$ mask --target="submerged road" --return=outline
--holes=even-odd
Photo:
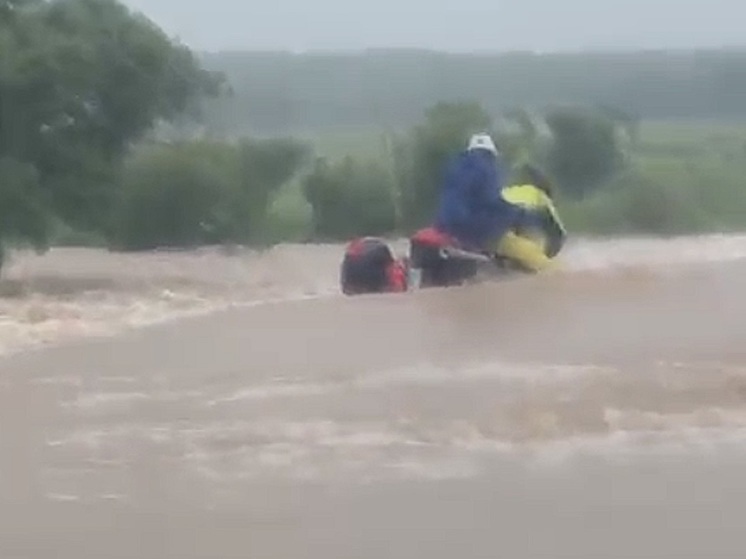
[[[74,339],[56,347],[8,355],[0,360],[0,556],[26,558],[405,558],[710,558],[743,557],[742,521],[746,506],[741,480],[746,460],[746,335],[745,262],[576,269],[554,276],[400,296],[298,300],[235,308],[120,332],[112,337]]]

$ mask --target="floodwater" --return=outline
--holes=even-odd
[[[262,253],[213,250],[126,255],[78,249],[15,255],[0,289],[0,557],[17,558],[511,558],[743,558],[746,552],[742,529],[746,508],[746,296],[746,236],[714,236],[660,240],[638,239],[574,242],[556,274],[486,285],[402,295],[343,298],[336,293],[341,246],[281,246]]]

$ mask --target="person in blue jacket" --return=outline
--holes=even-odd
[[[489,246],[508,232],[521,218],[521,208],[510,203],[500,195],[507,177],[499,153],[491,137],[487,134],[476,134],[471,137],[466,150],[458,154],[447,166],[434,225],[436,229],[453,237],[468,249],[486,252]]]

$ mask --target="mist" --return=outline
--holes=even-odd
[[[742,22],[746,16],[746,5],[735,0],[564,0],[472,0],[465,2],[450,0],[383,0],[365,3],[342,0],[279,0],[269,3],[226,0],[187,4],[182,0],[125,0],[125,4],[144,13],[169,33],[195,49],[206,51],[235,50],[355,50],[369,48],[424,48],[457,52],[522,50],[543,51],[674,49],[731,47],[743,44]]]

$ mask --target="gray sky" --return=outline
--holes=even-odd
[[[353,0],[124,0],[125,4],[145,13],[171,35],[176,36],[193,48],[201,50],[241,49],[268,49],[275,50],[356,49],[374,47],[419,47],[453,51],[526,49],[533,50],[573,50],[591,48],[680,48],[746,45],[743,23],[746,19],[746,2],[739,0],[370,0],[366,2]]]

